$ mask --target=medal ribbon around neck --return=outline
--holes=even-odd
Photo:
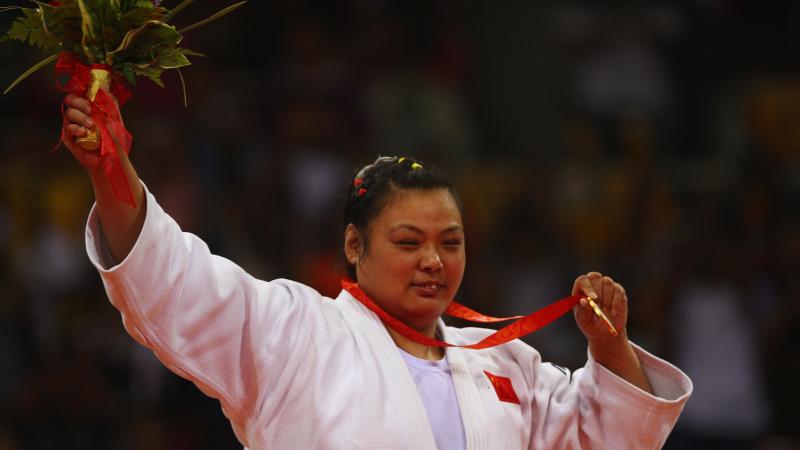
[[[361,289],[357,283],[343,278],[341,284],[343,289],[349,293],[358,301],[380,317],[385,324],[408,339],[424,345],[438,347],[457,347],[471,349],[484,349],[500,345],[532,333],[546,326],[572,309],[578,302],[582,296],[575,295],[561,299],[544,307],[537,311],[525,316],[516,316],[499,318],[483,315],[452,300],[445,314],[472,322],[493,323],[517,319],[516,321],[504,327],[476,343],[465,345],[456,345],[426,336],[392,316],[371,300]]]

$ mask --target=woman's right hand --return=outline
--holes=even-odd
[[[67,108],[64,114],[66,125],[63,142],[80,164],[86,168],[93,185],[101,225],[111,253],[117,261],[122,261],[130,251],[137,239],[144,222],[145,212],[144,201],[145,203],[144,190],[137,174],[125,152],[116,146],[121,167],[127,181],[135,203],[134,207],[118,198],[113,185],[101,169],[102,161],[99,149],[86,150],[77,143],[75,139],[86,135],[89,129],[97,129],[91,115],[91,103],[86,98],[69,93],[65,100]],[[112,139],[121,141],[109,129]]]
[[[75,139],[85,136],[88,132],[88,130],[94,128],[94,122],[91,116],[91,105],[88,99],[74,94],[68,94],[65,101],[68,108],[64,114],[67,123],[65,131],[65,135],[62,140],[64,144],[71,152],[76,159],[89,171],[94,171],[99,168],[101,162],[99,149],[91,150],[86,150],[77,143]]]

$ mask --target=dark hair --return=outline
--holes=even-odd
[[[349,181],[344,208],[343,224],[345,228],[352,223],[359,231],[364,244],[364,251],[367,251],[369,244],[368,238],[370,225],[392,198],[393,194],[402,190],[426,190],[445,189],[453,196],[458,208],[462,209],[460,198],[450,182],[442,172],[432,165],[421,163],[411,157],[379,157],[375,162],[357,171]],[[346,274],[352,279],[356,280],[355,266],[345,259]]]

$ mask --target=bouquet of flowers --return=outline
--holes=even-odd
[[[135,204],[117,156],[117,143],[126,154],[130,147],[130,135],[122,125],[117,102],[104,92],[109,89],[121,105],[131,96],[126,83],[136,86],[137,77],[146,77],[162,87],[161,75],[164,70],[177,69],[186,102],[186,90],[179,68],[192,64],[187,57],[204,55],[178,46],[184,33],[213,21],[242,6],[245,1],[233,4],[202,20],[179,30],[168,22],[195,0],[184,0],[171,10],[161,5],[161,0],[63,0],[46,2],[31,0],[36,6],[29,8],[14,6],[0,7],[0,11],[18,10],[23,13],[13,21],[10,29],[0,41],[17,40],[41,48],[48,56],[18,77],[3,93],[8,92],[21,81],[39,69],[55,61],[57,74],[70,75],[66,84],[57,83],[58,88],[64,91],[86,96],[92,103],[92,117],[97,127],[77,141],[86,150],[100,149],[105,170],[115,188],[118,198],[131,204]],[[109,131],[113,131],[118,140],[113,139]]]

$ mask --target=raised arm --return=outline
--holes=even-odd
[[[200,238],[183,230],[159,205],[141,182],[126,155],[119,155],[136,202],[135,208],[117,199],[110,183],[104,174],[98,152],[86,151],[75,144],[75,137],[83,135],[92,124],[87,100],[69,95],[65,144],[88,172],[94,187],[97,203],[88,220],[86,234],[87,254],[100,274],[110,302],[120,312],[125,329],[136,341],[152,350],[168,369],[193,382],[206,394],[219,400],[240,441],[246,445],[251,438],[250,429],[259,414],[275,410],[292,386],[301,365],[309,362],[308,349],[313,339],[330,342],[330,336],[342,329],[334,315],[322,310],[333,308],[333,302],[321,302],[321,295],[309,287],[286,280],[265,281],[257,280],[231,261],[213,254]]]
[[[102,171],[99,150],[85,150],[75,142],[75,138],[83,136],[94,126],[91,116],[91,107],[88,99],[70,93],[66,98],[67,109],[65,113],[68,122],[64,144],[87,171],[92,182],[102,229],[110,251],[116,261],[122,261],[128,255],[141,231],[145,216],[144,190],[139,180],[138,176],[127,155],[120,151],[118,155],[136,204],[135,208],[116,199],[111,183]]]

